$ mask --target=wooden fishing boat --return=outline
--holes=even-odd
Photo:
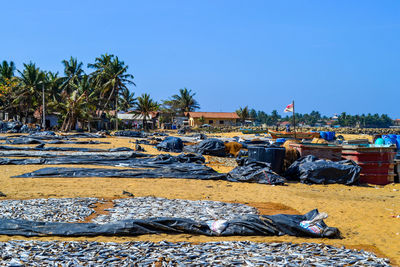
[[[240,131],[244,134],[249,134],[264,133],[268,133],[268,129],[240,129]]]
[[[277,131],[269,130],[268,132],[271,136],[273,139],[282,138],[289,138],[304,139],[308,139],[319,138],[320,136],[319,132],[293,132]]]

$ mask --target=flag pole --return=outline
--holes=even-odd
[[[295,139],[297,138],[296,133],[296,125],[295,116],[295,112],[294,99],[292,102],[293,109],[292,107],[293,117],[293,121],[294,135]]]

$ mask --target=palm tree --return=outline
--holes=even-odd
[[[62,63],[64,66],[64,71],[65,77],[63,78],[63,82],[61,86],[63,95],[69,95],[77,84],[81,81],[80,80],[84,74],[84,72],[82,68],[83,64],[82,62],[78,62],[77,58],[70,57],[69,61],[63,59]]]
[[[4,60],[0,66],[0,82],[2,82],[6,79],[11,80],[14,75],[15,69],[15,65],[13,61],[10,61],[10,63]]]
[[[13,99],[10,97],[13,92],[18,85],[18,81],[14,75],[15,69],[15,65],[13,61],[8,62],[4,60],[0,65],[0,105],[2,110],[5,110],[12,109],[12,105],[11,104]]]
[[[249,117],[249,113],[248,106],[247,106],[243,108],[240,108],[240,109],[236,111],[237,115],[239,116],[242,123],[244,123],[247,118]]]
[[[50,71],[46,72],[46,81],[47,101],[45,102],[51,102],[58,103],[62,102],[62,95],[61,97],[62,88],[63,78],[58,76],[58,72],[54,73]]]
[[[118,109],[126,112],[128,110],[136,105],[136,98],[134,97],[134,93],[130,93],[129,89],[125,88],[120,93],[118,104]]]
[[[127,89],[127,84],[135,85],[135,83],[131,80],[135,78],[133,75],[126,73],[128,68],[128,67],[124,62],[119,60],[119,58],[112,55],[105,54],[100,57],[95,59],[95,64],[90,64],[87,66],[96,70],[91,74],[91,78],[93,82],[99,91],[100,101],[103,102],[103,110],[105,110],[110,102],[110,101],[114,100],[114,107],[116,119],[116,130],[118,130],[118,121],[117,116],[118,110],[118,104],[117,106],[119,92],[123,89]]]
[[[20,107],[20,112],[23,113],[25,118],[27,118],[29,113],[32,113],[35,106],[37,107],[41,98],[42,87],[45,85],[46,77],[45,73],[35,66],[32,62],[28,64],[24,64],[24,71],[17,71],[20,73],[19,82],[19,88],[16,94],[15,98],[13,102]]]
[[[177,94],[173,95],[171,101],[173,106],[177,108],[182,112],[180,113],[190,112],[200,108],[200,106],[198,102],[194,99],[195,93],[191,94],[192,90],[188,90],[187,88],[184,88],[179,90],[179,95]]]
[[[158,103],[151,99],[149,94],[145,94],[147,93],[143,94],[137,98],[136,111],[137,114],[141,114],[143,117],[143,126],[145,130],[147,130],[147,126],[146,121],[150,114],[150,112],[157,111],[159,107]]]
[[[88,76],[84,75],[80,81],[79,84],[75,85],[74,89],[71,94],[65,97],[65,101],[60,103],[59,107],[61,112],[64,119],[61,129],[64,131],[72,130],[78,120],[89,121],[95,110],[95,106],[90,101],[94,92],[91,88]]]

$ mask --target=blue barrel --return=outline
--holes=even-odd
[[[334,132],[330,132],[332,133],[332,140],[335,140],[336,136],[336,132],[332,131]]]
[[[392,139],[387,137],[385,138],[384,139],[385,145],[394,145],[392,144],[396,145],[396,141],[395,141]]]
[[[176,125],[172,125],[171,129],[172,128],[174,130],[178,129],[177,128],[177,126]]]
[[[327,133],[326,131],[327,136],[326,140],[329,141],[333,141],[335,138],[335,132],[328,131]]]
[[[328,137],[327,132],[324,131],[320,131],[320,137],[323,139],[327,140],[327,135]]]
[[[400,152],[400,135],[397,135],[396,141],[397,145],[397,148]]]
[[[286,141],[286,139],[284,138],[277,138],[275,142],[276,145],[281,145],[285,143]]]

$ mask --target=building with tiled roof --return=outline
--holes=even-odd
[[[237,124],[238,120],[240,119],[236,112],[186,112],[184,116],[188,116],[189,126],[194,127],[198,127],[204,124],[208,124],[215,127],[233,126]]]

